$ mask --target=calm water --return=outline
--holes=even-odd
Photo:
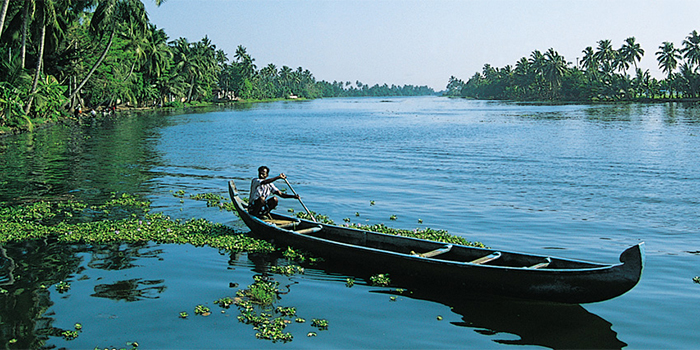
[[[171,192],[226,194],[226,180],[236,179],[244,191],[259,165],[268,165],[273,173],[285,172],[307,206],[340,222],[382,223],[401,228],[432,227],[498,248],[614,263],[624,247],[646,241],[647,263],[641,283],[626,295],[605,302],[571,306],[484,299],[471,295],[411,294],[391,299],[393,288],[370,287],[361,277],[352,289],[345,286],[348,272],[310,268],[302,275],[275,278],[287,289],[277,305],[294,306],[307,323],[288,326],[295,339],[287,344],[256,340],[252,327],[236,321],[237,309],[222,310],[212,302],[248,285],[270,263],[265,258],[189,246],[166,245],[54,246],[39,242],[5,246],[0,283],[9,292],[1,295],[2,344],[18,339],[10,348],[39,346],[75,348],[124,347],[133,340],[145,348],[515,348],[693,348],[700,346],[698,312],[700,285],[691,280],[700,274],[700,106],[669,104],[647,105],[540,105],[424,98],[343,99],[271,103],[197,114],[133,116],[78,127],[58,126],[0,140],[0,202],[69,195],[97,203],[114,190],[142,194],[152,200],[154,209],[178,218],[202,217],[245,231],[245,227],[233,214],[206,207],[203,202],[176,199]],[[209,317],[177,318],[180,311],[192,312],[196,304],[207,304],[215,312]],[[66,342],[55,330],[71,329],[76,322],[84,326],[79,338]],[[73,287],[66,293],[38,287],[67,279]],[[321,332],[309,325],[312,318],[328,319],[329,329]],[[283,200],[280,209],[303,210],[297,201]],[[8,285],[9,272],[23,277]]]

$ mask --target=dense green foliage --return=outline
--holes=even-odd
[[[197,42],[190,42],[183,37],[171,41],[165,31],[150,23],[142,0],[1,0],[0,11],[0,129],[31,129],[35,123],[55,120],[72,115],[79,106],[84,114],[93,109],[100,111],[116,105],[139,107],[169,106],[178,107],[188,104],[237,100],[263,100],[283,98],[311,98],[349,96],[371,96],[433,94],[432,89],[425,87],[376,85],[372,88],[357,81],[357,89],[348,83],[317,82],[309,70],[269,64],[258,70],[254,60],[242,46],[238,46],[232,60],[206,36]],[[159,5],[165,0],[154,0]]]
[[[22,206],[14,206],[0,207],[0,243],[45,239],[69,243],[152,242],[162,243],[191,244],[197,246],[208,245],[217,248],[234,251],[269,252],[275,251],[273,246],[267,242],[238,233],[223,225],[214,223],[201,219],[192,219],[184,222],[173,220],[160,213],[152,214],[147,212],[151,203],[139,201],[135,196],[125,195],[115,195],[103,205],[89,207],[83,203],[71,201],[51,202],[42,201]]]
[[[637,64],[646,53],[634,37],[627,38],[619,49],[614,49],[610,40],[599,40],[596,49],[587,46],[582,52],[584,56],[573,65],[552,48],[543,53],[538,50],[533,51],[529,57],[523,57],[513,66],[508,65],[500,69],[485,63],[482,72],[478,72],[465,82],[453,76],[448,80],[447,95],[481,99],[587,101],[619,101],[685,99],[700,98],[700,35],[694,30],[683,40],[681,48],[676,48],[672,42],[663,42],[655,53],[659,68],[667,75],[665,79],[659,80],[650,76],[649,71],[638,68]]]

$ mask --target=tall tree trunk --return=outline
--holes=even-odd
[[[23,11],[22,32],[22,36],[20,52],[20,56],[21,68],[25,68],[26,54],[27,36],[29,20],[29,8],[32,1],[26,0],[25,5]]]
[[[191,83],[187,98],[187,102],[191,102],[191,97],[193,90],[195,79],[194,75],[191,80]]]
[[[0,10],[0,35],[1,37],[2,33],[4,27],[4,23],[8,7],[9,7],[9,0],[4,0],[3,3],[2,7]]]
[[[29,114],[34,97],[38,87],[38,81],[40,77],[43,60],[44,49],[45,45],[45,39],[46,27],[45,23],[42,23],[40,38],[39,56],[37,60],[37,65],[34,76],[32,87],[29,93],[29,99],[25,108],[25,114]]]
[[[112,31],[109,38],[107,46],[98,60],[93,66],[86,76],[82,81],[71,94],[68,98],[66,102],[61,106],[64,107],[73,100],[73,99],[78,93],[90,78],[95,71],[103,61],[112,45],[114,36],[115,36],[115,31]]]

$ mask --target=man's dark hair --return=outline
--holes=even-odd
[[[270,170],[269,169],[267,166],[260,166],[258,169],[258,173],[262,172],[263,169],[267,170],[268,174]]]

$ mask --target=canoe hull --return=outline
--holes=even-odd
[[[498,264],[485,265],[469,263],[469,256],[486,256],[495,250],[454,245],[450,253],[434,258],[427,258],[409,253],[409,250],[427,250],[446,245],[443,243],[376,233],[330,225],[322,225],[320,232],[313,234],[300,234],[249,215],[237,194],[235,185],[232,180],[229,184],[230,194],[240,217],[254,233],[281,246],[288,245],[320,256],[332,263],[363,268],[378,273],[389,273],[393,282],[403,285],[417,285],[456,288],[460,290],[511,297],[565,303],[586,303],[607,300],[626,293],[640,281],[644,263],[644,252],[643,243],[630,247],[620,255],[620,264],[600,264],[552,257],[553,263],[551,268],[527,268],[532,262],[549,258],[541,256],[512,252],[498,252],[503,255]],[[296,226],[301,228],[319,226],[313,222],[272,213],[275,220],[297,221]]]

